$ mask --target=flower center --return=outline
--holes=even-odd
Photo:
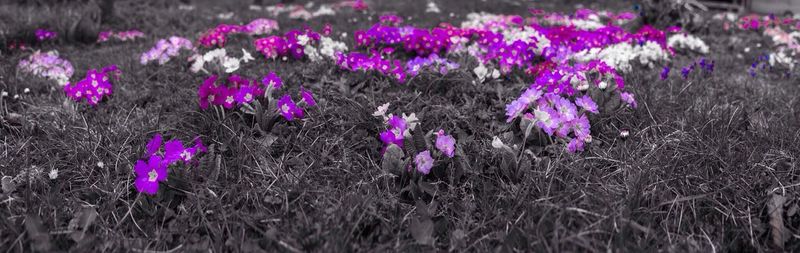
[[[282,105],[281,109],[283,113],[288,113],[290,109],[288,105],[284,104],[285,105]]]
[[[230,103],[229,104],[234,102],[234,100],[233,96],[228,96],[226,99],[226,103]]]
[[[157,180],[158,174],[155,170],[150,170],[152,171],[148,172],[148,181],[151,182],[155,182]]]
[[[247,102],[248,101],[252,100],[252,94],[248,93],[244,96],[244,98]]]
[[[189,152],[187,151],[189,150],[184,150],[180,155],[181,158],[186,161],[190,160],[192,158],[192,154]]]

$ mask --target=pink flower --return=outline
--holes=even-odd
[[[429,174],[432,167],[433,167],[433,163],[434,161],[430,154],[430,151],[426,150],[417,154],[414,160],[415,160],[416,167],[417,171],[425,175]]]
[[[435,142],[435,147],[442,152],[442,153],[451,158],[454,157],[455,147],[455,139],[451,136],[445,134],[444,130],[440,130],[436,133],[437,137],[437,138]]]

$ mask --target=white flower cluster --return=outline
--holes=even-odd
[[[621,72],[629,72],[633,69],[631,64],[634,60],[638,59],[641,64],[650,68],[654,67],[654,63],[669,60],[669,55],[659,44],[649,41],[641,45],[636,45],[626,42],[615,44],[605,48],[594,48],[581,51],[574,54],[573,59],[583,62],[587,62],[593,60],[601,60],[610,66]]]
[[[699,38],[689,34],[675,34],[677,35],[670,36],[667,41],[668,46],[681,49],[686,49],[698,52],[702,54],[707,54],[709,51],[709,47],[704,41]]]
[[[190,69],[194,73],[201,71],[208,73],[208,72],[204,67],[205,63],[212,63],[221,68],[226,73],[232,73],[239,69],[242,62],[246,63],[254,59],[250,53],[243,49],[242,50],[243,54],[241,58],[232,57],[228,56],[226,51],[223,47],[218,49],[215,49],[208,52],[204,55],[195,55],[191,58],[195,60]]]
[[[471,13],[467,14],[466,19],[461,25],[462,29],[463,28],[488,29],[494,32],[498,32],[504,30],[508,27],[510,16],[502,15],[491,14],[483,12],[479,13]]]
[[[435,2],[431,1],[432,2],[428,2],[425,13],[439,13],[441,12],[439,8],[438,7]]]
[[[349,50],[346,44],[342,42],[334,40],[329,37],[321,36],[318,47],[314,47],[311,43],[300,43],[305,45],[304,52],[309,58],[313,62],[317,62],[321,60],[326,59],[332,60],[336,59],[336,52],[345,52]]]
[[[774,66],[777,64],[783,65],[793,71],[795,64],[795,58],[796,54],[795,51],[790,51],[787,55],[786,49],[781,47],[778,51],[769,55],[769,62],[770,66]]]
[[[496,79],[500,77],[500,71],[496,69],[488,69],[484,64],[479,62],[479,66],[476,67],[473,71],[475,74],[477,78],[476,82],[478,83],[482,83],[487,80],[491,80]]]

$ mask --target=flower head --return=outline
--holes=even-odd
[[[455,139],[451,136],[445,134],[444,130],[440,130],[436,133],[437,137],[437,138],[435,142],[435,147],[448,157],[452,158],[454,156],[455,148]]]
[[[575,104],[579,106],[585,110],[595,114],[599,113],[597,104],[592,100],[590,96],[586,95],[582,97],[576,98],[575,103]]]
[[[315,106],[316,104],[316,102],[311,92],[301,87],[301,93],[302,101],[303,101],[310,106]]]
[[[134,168],[137,177],[135,181],[135,186],[138,191],[146,194],[153,195],[158,191],[159,186],[159,182],[165,181],[167,177],[167,164],[163,162],[162,157],[155,155],[149,158],[147,162],[140,160],[137,162]]]
[[[429,174],[432,167],[433,167],[433,163],[434,161],[430,154],[430,151],[426,150],[416,155],[414,160],[415,162],[417,171],[425,175]]]

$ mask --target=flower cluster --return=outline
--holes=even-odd
[[[122,31],[116,32],[110,30],[104,31],[99,33],[97,43],[106,42],[113,38],[120,41],[125,41],[134,40],[138,38],[142,38],[146,35],[142,32],[137,30]]]
[[[677,34],[672,36],[668,38],[667,44],[671,47],[675,48],[691,50],[702,54],[706,54],[709,52],[709,48],[707,44],[702,40],[692,35],[684,33],[680,33],[682,34]]]
[[[47,40],[54,39],[57,37],[57,33],[56,32],[44,29],[38,29],[35,31],[35,35],[38,41],[43,41]]]
[[[227,78],[227,83],[218,82],[219,77],[216,75],[212,75],[205,80],[198,90],[199,105],[202,109],[206,109],[211,105],[215,105],[222,106],[227,109],[232,109],[237,105],[247,104],[253,101],[259,96],[263,96],[267,87],[262,87],[256,80],[252,80],[236,75],[232,75]],[[271,87],[276,89],[280,87],[281,81],[273,72],[269,75],[276,79]]]
[[[321,39],[321,35],[318,33],[310,29],[305,29],[301,30],[292,30],[288,32],[283,36],[271,36],[255,40],[254,43],[255,48],[267,58],[272,59],[289,56],[293,57],[295,59],[302,59],[305,55],[305,50],[307,46],[314,44]]]
[[[59,57],[58,51],[41,52],[37,51],[26,59],[21,60],[18,66],[20,71],[29,73],[33,75],[43,77],[55,81],[62,86],[67,84],[72,76],[74,71],[72,64],[68,61]]]
[[[306,90],[301,87],[300,96],[301,94],[301,105],[298,104],[293,101],[291,96],[287,94],[281,97],[277,102],[277,107],[279,112],[287,121],[291,121],[295,119],[302,119],[305,115],[303,110],[300,106],[303,104],[310,106],[315,106],[316,102],[311,92]]]
[[[430,69],[443,75],[447,74],[450,70],[458,69],[460,65],[457,63],[452,62],[440,57],[436,54],[432,54],[427,57],[416,57],[410,60],[406,64],[406,71],[409,76],[415,76],[425,69]]]
[[[136,176],[134,184],[137,191],[150,195],[155,195],[158,191],[159,183],[166,181],[168,174],[168,170],[171,165],[175,165],[179,163],[186,164],[190,163],[196,155],[207,151],[200,138],[196,137],[193,146],[185,147],[181,140],[175,139],[165,142],[162,146],[163,139],[160,134],[156,134],[146,145],[146,152],[143,159],[136,162],[134,169]]]
[[[112,83],[108,75],[113,75],[114,79],[118,79],[120,72],[116,66],[117,65],[110,65],[100,70],[92,69],[88,71],[85,78],[73,84],[68,84],[63,87],[66,96],[77,102],[84,101],[93,106],[98,104],[104,97],[112,94],[113,90]]]
[[[195,49],[191,41],[185,38],[173,36],[168,39],[162,39],[157,42],[155,46],[146,52],[141,55],[140,60],[141,65],[145,65],[152,61],[156,61],[157,59],[159,65],[163,65],[171,59],[179,54],[181,49],[193,50]]]
[[[633,45],[627,42],[615,44],[605,48],[597,48],[587,49],[574,54],[574,58],[580,61],[585,62],[592,60],[601,60],[615,69],[624,73],[630,72],[633,68],[631,64],[636,60],[643,65],[652,68],[656,63],[666,61],[669,57],[669,52],[653,41],[646,42]]]
[[[345,53],[337,52],[336,56],[336,64],[342,68],[351,71],[377,71],[384,75],[391,76],[400,82],[405,82],[407,76],[403,62],[399,60],[393,60],[384,59],[379,55],[370,56],[366,54],[358,52]]]
[[[203,67],[208,63],[214,64],[217,68],[226,73],[232,73],[239,69],[242,62],[246,63],[254,59],[250,53],[243,49],[242,50],[242,57],[239,58],[228,56],[225,48],[219,48],[212,50],[203,55],[196,54],[189,59],[194,61],[190,68],[192,72],[196,73],[202,70],[204,72],[209,72]]]
[[[236,34],[243,33],[251,35],[259,35],[268,34],[275,30],[279,29],[277,21],[273,20],[260,18],[252,21],[246,25],[241,25],[221,24],[203,33],[199,39],[199,44],[206,47],[224,47],[227,41],[227,36],[230,34]]]
[[[693,63],[687,66],[686,66],[681,69],[681,76],[684,80],[687,79],[692,72],[699,67],[701,72],[709,73],[713,73],[715,64],[713,60],[710,61],[705,59],[706,58],[702,58],[698,61],[692,62]],[[662,72],[662,79],[666,79],[666,78]]]

